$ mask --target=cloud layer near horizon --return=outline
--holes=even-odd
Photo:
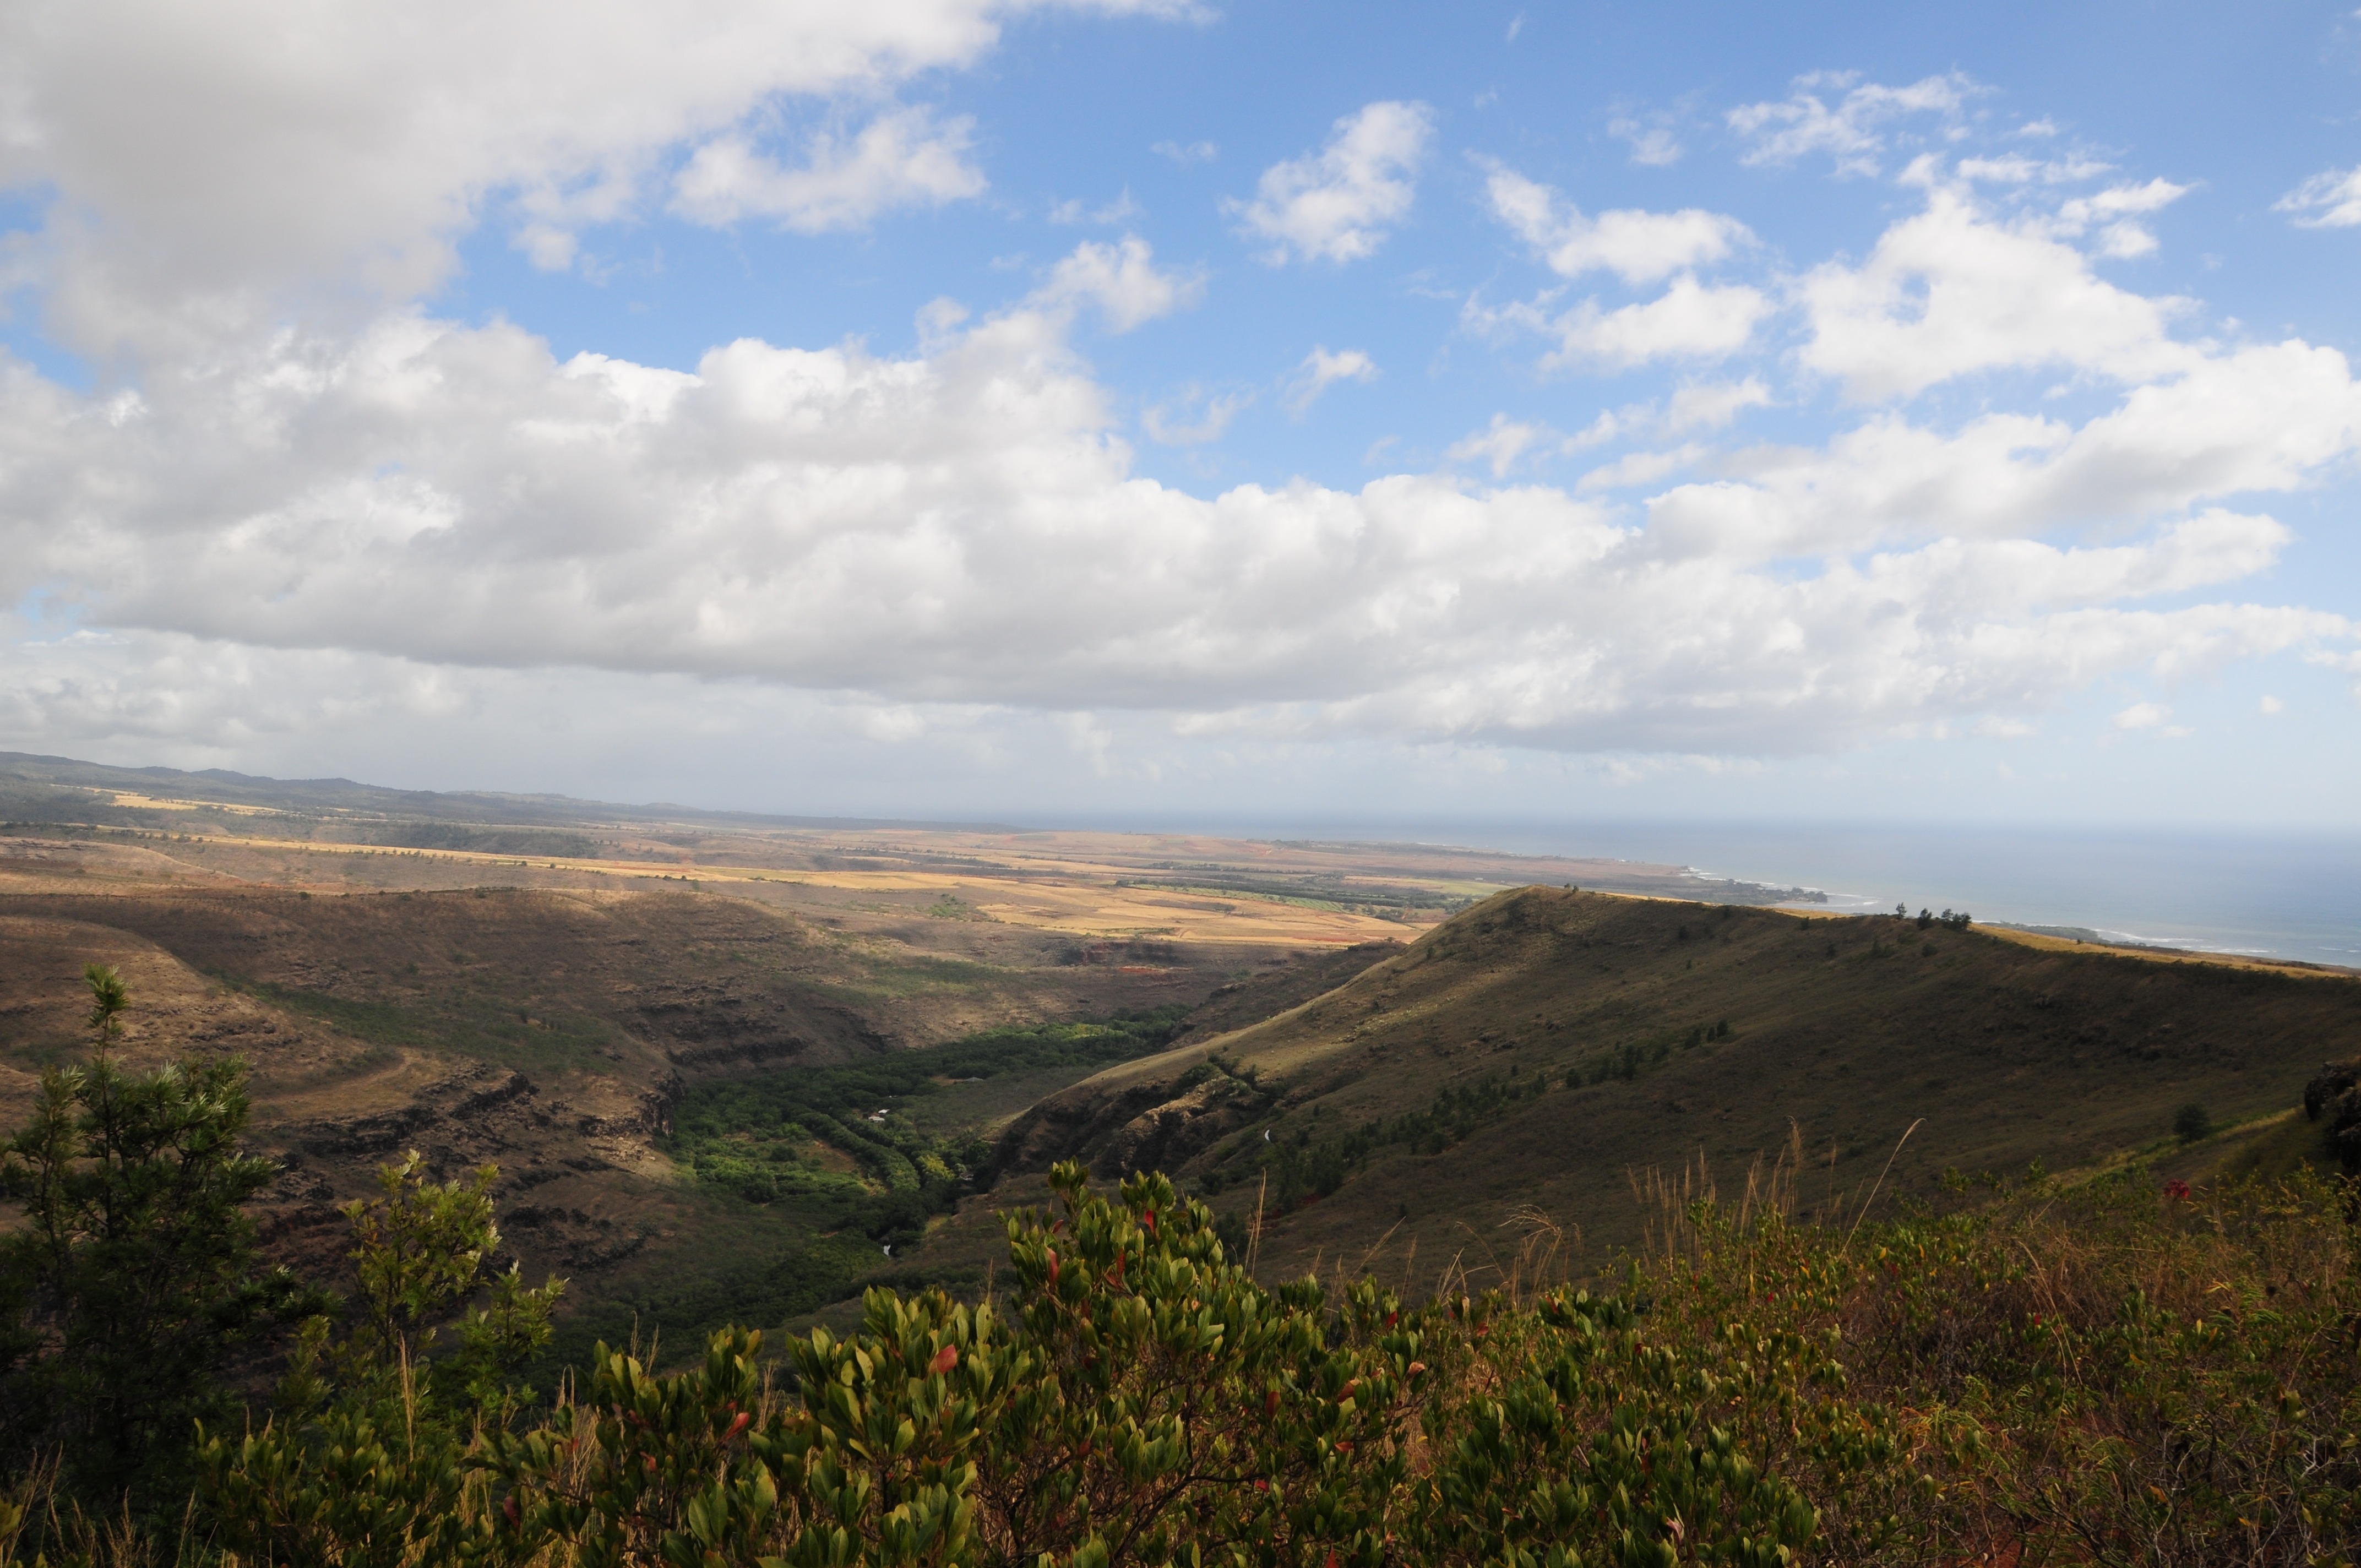
[[[393,315],[355,339],[286,340],[137,397],[88,403],[13,367],[1,390],[9,598],[62,582],[91,620],[291,649],[347,648],[431,663],[743,676],[902,701],[1159,710],[1226,726],[1597,749],[1774,752],[1839,746],[1882,730],[2037,706],[2114,670],[2183,667],[2350,636],[2342,617],[2281,607],[2143,602],[2221,587],[2268,567],[2288,537],[2269,516],[2219,508],[2220,497],[2293,487],[2361,433],[2361,392],[2335,352],[2292,344],[2176,356],[2179,369],[2084,422],[1995,413],[1947,431],[1878,412],[1821,449],[1733,452],[1722,476],[1663,490],[1637,515],[1547,486],[1475,487],[1440,474],[1381,478],[1358,490],[1245,485],[1202,499],[1133,475],[1104,391],[1067,344],[1063,292],[1095,279],[1120,313],[1145,292],[1149,256],[1086,247],[1034,303],[946,334],[910,358],[734,342],[684,375],[588,355],[560,363],[525,332]],[[2130,536],[2109,545],[2056,544],[2035,535],[2093,523]]]
[[[1077,346],[1088,324],[1120,333],[1200,304],[1208,284],[1135,236],[1077,245],[992,314],[930,306],[912,354],[730,341],[683,373],[591,353],[563,359],[517,326],[443,321],[416,303],[472,225],[501,223],[537,264],[568,266],[579,227],[663,206],[697,223],[856,228],[894,207],[969,200],[988,186],[969,125],[891,101],[917,72],[971,64],[1020,5],[915,0],[840,8],[723,7],[686,59],[650,71],[629,48],[661,15],[610,0],[525,76],[500,11],[311,15],[282,58],[222,41],[237,30],[138,32],[126,8],[29,7],[6,32],[5,179],[49,192],[48,216],[16,261],[67,342],[137,367],[119,389],[82,395],[14,358],[0,360],[0,598],[126,635],[195,640],[159,681],[206,644],[267,662],[312,651],[446,672],[560,667],[759,682],[892,704],[1156,713],[1191,735],[1359,735],[1578,751],[1779,755],[2038,710],[2114,674],[2186,674],[2291,648],[2338,660],[2361,630],[2339,613],[2241,598],[2290,539],[2257,498],[2302,488],[2361,447],[2361,390],[2341,354],[2302,342],[2216,342],[2180,329],[2190,305],[2111,282],[2099,267],[2156,243],[2142,223],[2184,190],[2161,180],[2045,194],[2038,165],[1922,155],[1902,176],[1908,203],[1859,259],[1779,264],[1739,219],[1693,207],[1597,213],[1495,159],[1482,162],[1485,210],[1550,277],[1531,298],[1463,315],[1543,378],[1675,363],[1698,380],[1576,437],[1502,417],[1449,451],[1488,465],[1488,485],[1444,464],[1345,488],[1275,478],[1201,495],[1137,472],[1120,396]],[[1439,120],[1425,104],[1383,99],[1334,120],[1322,147],[1274,164],[1223,210],[1257,257],[1329,269],[1367,263],[1411,213]],[[1750,165],[1828,159],[1848,176],[1880,174],[1910,115],[1955,121],[1975,86],[1947,76],[1900,88],[1820,79],[1726,116]],[[1736,417],[1825,388],[1844,400],[1824,440],[1778,445],[1721,433]],[[1949,420],[1914,399],[1971,378],[2064,377],[2088,408],[2070,418],[2022,387]],[[1376,377],[1369,356],[1317,349],[1274,400],[1300,414],[1331,384]],[[70,638],[21,669],[0,702],[34,716],[71,686]],[[829,101],[842,128],[765,144],[764,107],[799,95]],[[1670,437],[1564,486],[1530,466],[1609,439]],[[409,39],[437,20],[483,35],[459,81]],[[214,126],[204,148],[172,156],[174,123]]]

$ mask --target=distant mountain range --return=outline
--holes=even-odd
[[[215,769],[193,772],[162,767],[124,768],[66,758],[0,751],[0,818],[49,818],[71,807],[94,825],[136,826],[152,822],[155,811],[115,803],[112,796],[128,795],[186,806],[274,811],[299,817],[429,821],[484,825],[569,828],[676,822],[743,827],[871,829],[924,828],[962,831],[1011,832],[1006,825],[774,815],[709,810],[664,803],[634,806],[584,800],[560,795],[398,790],[344,779],[280,780]]]

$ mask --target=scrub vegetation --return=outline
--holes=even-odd
[[[1555,1233],[1532,1228],[1504,1281],[1479,1292],[1451,1277],[1418,1306],[1362,1277],[1261,1285],[1224,1241],[1212,1212],[1154,1174],[1099,1190],[1077,1164],[1052,1172],[1053,1206],[1005,1216],[1006,1267],[980,1299],[871,1289],[857,1330],[787,1337],[727,1327],[676,1371],[642,1345],[597,1346],[588,1376],[542,1396],[514,1382],[561,1287],[489,1273],[489,1181],[426,1183],[411,1161],[388,1168],[379,1201],[352,1205],[356,1297],[305,1316],[268,1405],[191,1423],[156,1478],[188,1476],[186,1495],[126,1509],[89,1453],[23,1473],[0,1508],[0,1549],[11,1561],[550,1564],[1450,1564],[2284,1563],[2345,1561],[2361,1525],[2361,1392],[2348,1328],[2361,1303],[2350,1185],[2310,1173],[2196,1192],[2135,1169],[2072,1186],[2036,1171],[1950,1214],[1824,1224],[1797,1217],[1800,1146],[1728,1203],[1658,1183],[1660,1229],[1608,1276],[1568,1279]]]

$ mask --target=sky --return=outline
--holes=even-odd
[[[18,0],[0,11],[0,748],[108,761],[799,813],[1028,820],[1871,819],[2352,830],[2361,713],[2361,10],[2341,4],[1191,5],[1184,0],[708,0],[708,4]]]

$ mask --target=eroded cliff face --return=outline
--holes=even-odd
[[[1009,1125],[994,1150],[994,1171],[1040,1171],[1063,1159],[1081,1158],[1101,1177],[1116,1177],[1138,1170],[1180,1170],[1224,1137],[1245,1128],[1270,1107],[1270,1100],[1249,1084],[1214,1069],[1208,1076],[1207,1047],[1188,1047],[1156,1058],[1148,1075],[1113,1081],[1094,1079],[1045,1100]]]

